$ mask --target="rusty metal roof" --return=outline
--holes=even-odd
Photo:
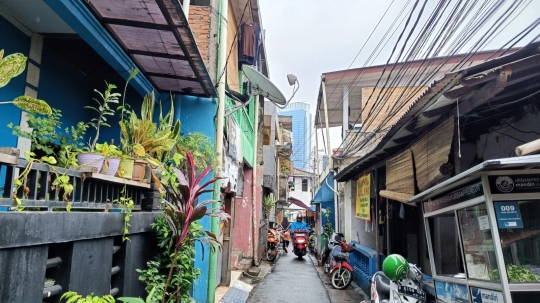
[[[87,2],[89,6],[103,24],[115,38],[125,51],[138,66],[140,70],[158,90],[196,96],[212,97],[216,95],[215,89],[199,51],[183,10],[179,2],[174,0],[93,0]]]

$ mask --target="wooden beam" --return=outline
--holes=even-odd
[[[103,17],[100,19],[105,23],[115,25],[127,26],[132,27],[148,29],[155,30],[171,31],[169,25],[165,25],[161,24],[151,23],[140,21],[128,20]]]
[[[149,77],[158,77],[172,79],[184,80],[185,81],[199,82],[198,79],[190,77],[173,75],[168,74],[164,74],[151,72],[144,72],[145,75]]]
[[[187,61],[187,57],[182,55],[178,55],[161,53],[148,51],[139,50],[135,50],[129,49],[127,54],[134,55],[138,55],[154,57],[179,60]]]

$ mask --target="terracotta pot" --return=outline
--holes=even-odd
[[[132,180],[136,181],[140,181],[139,182],[143,180],[146,172],[146,167],[147,163],[145,161],[139,160],[135,160],[133,171],[133,173]]]
[[[104,162],[104,165],[103,170],[106,170],[102,173],[109,176],[114,176],[118,170],[120,162],[120,158],[113,157],[108,159],[107,158]]]
[[[120,160],[119,164],[119,168],[117,171],[117,176],[122,178],[131,179],[133,175],[134,165],[135,159],[130,157],[125,157]]]
[[[89,167],[91,168],[95,168],[97,172],[100,172],[102,168],[104,160],[104,156],[103,154],[95,153],[79,153],[77,156],[78,162],[80,167],[84,167],[85,168]]]

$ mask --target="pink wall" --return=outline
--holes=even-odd
[[[253,190],[252,186],[253,176],[253,170],[249,168],[244,168],[243,174],[244,174],[243,198],[235,198],[235,204],[234,217],[232,221],[232,234],[233,232],[232,244],[233,250],[242,250],[244,257],[253,258],[252,238],[252,224]]]

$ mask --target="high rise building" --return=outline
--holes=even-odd
[[[295,168],[310,171],[312,171],[311,151],[312,149],[312,131],[313,127],[312,122],[312,116],[309,110],[309,104],[302,102],[295,102],[289,104],[287,107],[279,111],[278,116],[292,116],[293,149],[293,153],[291,157]]]

